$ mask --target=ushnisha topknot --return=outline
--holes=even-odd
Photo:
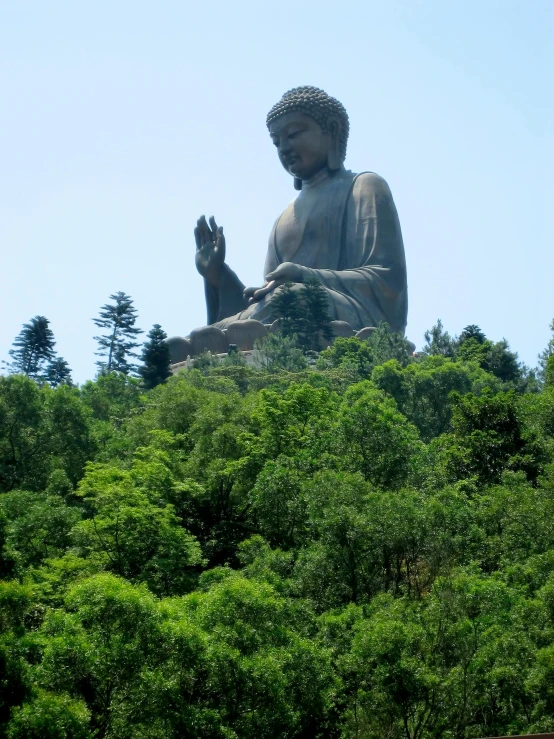
[[[268,127],[277,118],[287,113],[300,112],[313,118],[325,132],[327,128],[327,121],[332,117],[338,118],[341,122],[339,137],[340,156],[344,161],[346,154],[347,143],[349,132],[349,119],[345,108],[339,101],[318,88],[310,86],[302,86],[287,91],[278,103],[272,107],[267,116],[266,123]]]

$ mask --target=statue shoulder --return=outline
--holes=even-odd
[[[378,194],[392,197],[389,186],[385,179],[379,175],[373,172],[368,171],[366,172],[362,172],[354,175],[353,188],[354,192],[361,195],[368,194]]]

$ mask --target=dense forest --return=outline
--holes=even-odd
[[[247,366],[238,352],[219,362],[209,355],[197,358],[194,369],[169,377],[162,328],[154,326],[137,367],[130,362],[138,343],[131,300],[120,292],[95,324],[106,329],[97,379],[74,387],[65,360],[55,357],[47,320],[37,316],[15,341],[9,373],[0,380],[0,736],[12,739],[129,739],[326,737],[368,739],[456,739],[554,730],[554,333],[535,373],[522,366],[505,341],[491,342],[476,325],[451,338],[439,322],[426,335],[426,346],[414,356],[406,340],[380,326],[367,341],[342,338],[321,352],[301,342],[299,326],[261,341],[255,352],[256,366]]]

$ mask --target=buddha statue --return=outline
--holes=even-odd
[[[292,283],[295,290],[310,278],[317,278],[327,293],[329,314],[337,325],[348,325],[352,334],[387,321],[391,331],[404,332],[407,319],[407,282],[404,250],[399,220],[390,190],[384,179],[372,172],[354,173],[344,168],[349,130],[349,117],[339,101],[316,87],[298,87],[287,92],[269,112],[266,122],[270,137],[283,167],[293,178],[298,195],[277,219],[270,234],[264,272],[265,282],[259,287],[245,287],[226,261],[226,244],[223,229],[212,216],[208,221],[203,215],[197,222],[195,230],[197,270],[204,277],[208,325],[230,335],[234,325],[253,327],[250,320],[267,327],[275,321],[274,298],[284,283]],[[183,361],[187,340],[170,339],[173,361]],[[220,348],[225,351],[226,340],[220,340]]]

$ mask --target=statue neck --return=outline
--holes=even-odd
[[[345,172],[344,167],[341,167],[341,169],[334,171],[329,170],[328,167],[324,167],[311,178],[310,179],[302,180],[302,190],[306,190],[317,186],[323,183],[328,181],[341,172]]]

